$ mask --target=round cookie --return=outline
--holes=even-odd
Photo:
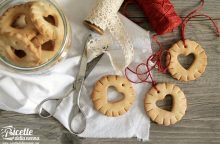
[[[30,10],[29,6],[25,4],[20,4],[22,5],[17,5],[8,9],[0,18],[0,28],[2,32],[8,32],[16,34],[17,33],[21,34],[24,37],[28,39],[32,39],[35,35],[36,37],[37,32],[30,19],[29,14]],[[22,24],[24,26],[20,27],[17,24],[17,20],[20,21],[18,20],[22,17],[24,17],[26,25]],[[18,23],[20,23],[19,21]]]
[[[144,106],[145,106],[145,110],[152,121],[156,122],[156,123],[165,125],[167,126],[171,124],[175,124],[176,122],[180,121],[185,114],[186,108],[187,110],[187,105],[186,98],[184,94],[179,87],[175,86],[174,84],[162,83],[156,85],[157,91],[153,86],[147,93],[145,97]],[[156,105],[156,102],[164,99],[167,95],[171,95],[173,100],[173,104],[172,109],[171,111],[164,110],[160,108]]]
[[[37,48],[28,40],[23,38],[22,35],[18,34],[10,33],[1,33],[0,36],[1,43],[0,46],[0,51],[2,56],[9,60],[14,64],[21,66],[28,67],[32,66],[36,66],[39,64],[41,55],[39,51],[39,48]]]
[[[100,79],[95,85],[92,94],[92,99],[95,109],[102,113],[103,114],[110,117],[116,117],[124,114],[129,110],[133,103],[135,99],[135,92],[133,88],[131,83],[124,77],[113,75],[108,75],[110,76],[105,76]],[[107,94],[108,88],[112,86],[115,87],[118,92],[123,94],[124,98],[120,100],[115,102],[109,102],[107,96],[108,98]]]
[[[39,33],[45,36],[47,36],[53,39],[57,38],[58,37],[63,37],[64,33],[64,27],[62,19],[60,15],[54,6],[48,3],[38,1],[34,1],[29,3],[30,7],[30,17],[35,27],[38,29]]]
[[[206,68],[207,64],[207,57],[204,49],[199,44],[194,41],[188,40],[186,40],[186,44],[187,46],[185,49],[184,45],[182,41],[180,41],[173,45],[169,50],[170,55],[167,55],[167,61],[171,60],[170,61],[168,68],[169,71],[174,78],[181,81],[189,81],[194,80],[200,77],[204,72]],[[178,60],[178,56],[181,55],[188,56],[189,54],[193,54],[195,58],[195,59],[191,66],[187,69],[186,69],[180,64]]]

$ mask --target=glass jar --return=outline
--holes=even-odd
[[[59,7],[55,0],[41,0],[41,1],[46,2],[52,5],[56,9],[60,16],[62,20],[64,28],[64,35],[61,46],[60,46],[59,50],[55,53],[53,57],[46,62],[41,64],[37,66],[29,67],[24,67],[14,64],[1,55],[0,57],[0,61],[3,66],[8,70],[15,72],[18,72],[30,74],[38,72],[43,73],[41,72],[46,72],[50,69],[56,64],[60,62],[62,60],[67,56],[67,53],[71,45],[71,38],[72,34],[70,25],[62,10]],[[16,5],[23,4],[27,2],[34,1],[38,1],[40,0],[4,0],[0,2],[0,15],[2,15],[7,9]]]

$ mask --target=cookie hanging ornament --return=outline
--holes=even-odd
[[[174,124],[181,120],[184,115],[185,115],[187,107],[187,101],[184,93],[179,87],[174,84],[168,83],[157,83],[155,79],[153,77],[151,71],[156,68],[158,68],[158,71],[162,73],[166,73],[167,69],[167,66],[163,66],[161,63],[162,59],[162,57],[166,52],[168,56],[170,52],[163,50],[163,49],[160,44],[160,50],[148,58],[146,63],[142,63],[137,66],[135,70],[130,69],[132,68],[127,68],[125,72],[127,79],[133,83],[150,83],[152,84],[152,88],[146,93],[144,103],[145,110],[150,119],[158,124],[168,126],[172,124]],[[172,110],[170,111],[159,108],[156,104],[158,101],[163,100],[165,99],[167,95],[171,95],[173,100]],[[135,81],[131,79],[128,75],[129,72],[136,75],[136,76],[139,80],[140,81]],[[153,60],[154,64],[150,64]],[[155,38],[155,41],[159,43]]]
[[[169,49],[169,54],[171,55],[167,55],[167,62],[169,62],[168,69],[173,78],[174,78],[181,81],[190,81],[198,79],[205,71],[207,64],[207,56],[205,51],[202,47],[201,45],[194,41],[185,38],[185,30],[186,26],[190,19],[200,16],[202,16],[208,18],[212,23],[216,29],[218,36],[220,36],[220,33],[218,28],[216,24],[213,19],[209,16],[204,14],[194,15],[193,14],[202,9],[204,5],[204,0],[201,0],[201,5],[197,8],[187,15],[182,24],[181,31],[182,40],[176,43]],[[195,58],[194,61],[191,66],[187,69],[186,69],[180,64],[178,60],[178,56],[181,55],[187,56],[191,54],[193,54]]]
[[[93,90],[92,95],[92,99],[95,109],[101,113],[109,117],[117,117],[123,115],[127,112],[129,111],[135,100],[135,92],[133,87],[131,83],[125,78],[121,76],[113,75],[103,76],[100,80],[99,79],[96,83]],[[123,98],[119,100],[115,101],[109,101],[107,97],[108,97],[108,93],[107,91],[109,87],[113,87],[111,86],[115,87],[116,91],[117,91],[122,94],[123,94]]]
[[[176,12],[174,7],[170,1],[171,0],[126,0],[124,6],[123,13],[127,16],[129,15],[127,9],[129,4],[138,4],[143,11],[149,23],[156,33],[152,38],[159,46],[161,48],[148,58],[147,61],[142,63],[137,66],[135,70],[131,69],[132,68],[127,67],[125,71],[125,74],[129,80],[133,83],[152,83],[153,86],[157,84],[155,80],[153,80],[151,72],[154,68],[158,68],[158,72],[165,73],[166,73],[168,68],[169,62],[167,62],[166,66],[163,66],[162,62],[162,58],[166,53],[169,57],[170,56],[169,52],[165,50],[157,39],[158,34],[159,35],[163,35],[171,32],[179,26],[182,22],[181,18],[179,16]],[[133,75],[139,79],[137,80],[133,79],[130,77],[128,77],[129,72],[132,76]],[[145,70],[141,72],[140,73],[140,69]],[[153,64],[150,65],[151,61]]]
[[[157,39],[157,35],[153,35],[153,40],[159,45],[160,49],[155,53],[148,58],[146,62],[141,63],[134,69],[127,67],[125,73],[127,79],[133,83],[151,83],[152,87],[146,94],[144,103],[146,112],[151,119],[153,121],[159,124],[167,125],[174,124],[182,119],[185,114],[187,107],[186,97],[181,89],[173,84],[169,84],[165,83],[157,84],[156,80],[154,80],[153,76],[151,71],[156,68],[158,69],[158,72],[165,73],[169,70],[172,76],[177,79],[183,81],[195,80],[200,77],[205,70],[207,63],[207,57],[204,49],[197,42],[185,39],[185,28],[190,19],[200,16],[204,16],[210,20],[213,24],[217,30],[218,35],[220,35],[218,28],[212,18],[207,15],[203,14],[197,15],[192,15],[203,8],[204,4],[204,0],[201,0],[201,5],[190,13],[183,21],[181,29],[182,35],[182,40],[173,45],[168,51],[163,49],[160,43]],[[195,60],[189,69],[184,69],[180,64],[178,60],[178,56],[182,54],[186,56],[190,54],[195,54]],[[171,95],[174,101],[173,106],[171,111],[167,111],[162,109],[156,106],[156,102],[164,99],[167,95]],[[164,54],[167,54],[166,59],[166,64],[164,67],[162,63],[162,58]],[[133,74],[137,79],[137,80],[129,76]]]
[[[187,107],[187,101],[185,95],[181,89],[177,86],[173,84],[163,83],[159,84],[157,84],[157,90],[153,87],[146,93],[144,105],[146,111],[151,120],[159,124],[167,126],[173,124],[174,124],[182,119],[182,118],[185,114]],[[164,98],[168,95],[171,95],[173,100],[173,103],[172,110],[170,111],[159,108],[156,103],[161,100],[166,99]]]

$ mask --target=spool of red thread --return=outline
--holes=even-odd
[[[143,10],[145,15],[148,19],[149,22],[151,26],[155,31],[158,35],[162,35],[166,33],[171,32],[181,24],[182,22],[181,18],[179,17],[175,11],[174,7],[169,0],[136,0],[139,5]]]

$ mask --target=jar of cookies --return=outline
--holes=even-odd
[[[71,29],[68,21],[62,11],[59,7],[54,0],[3,0],[0,4],[0,60],[2,64],[8,69],[17,71],[21,72],[30,73],[38,71],[44,71],[49,69],[60,61],[66,57],[69,48],[71,44]]]

